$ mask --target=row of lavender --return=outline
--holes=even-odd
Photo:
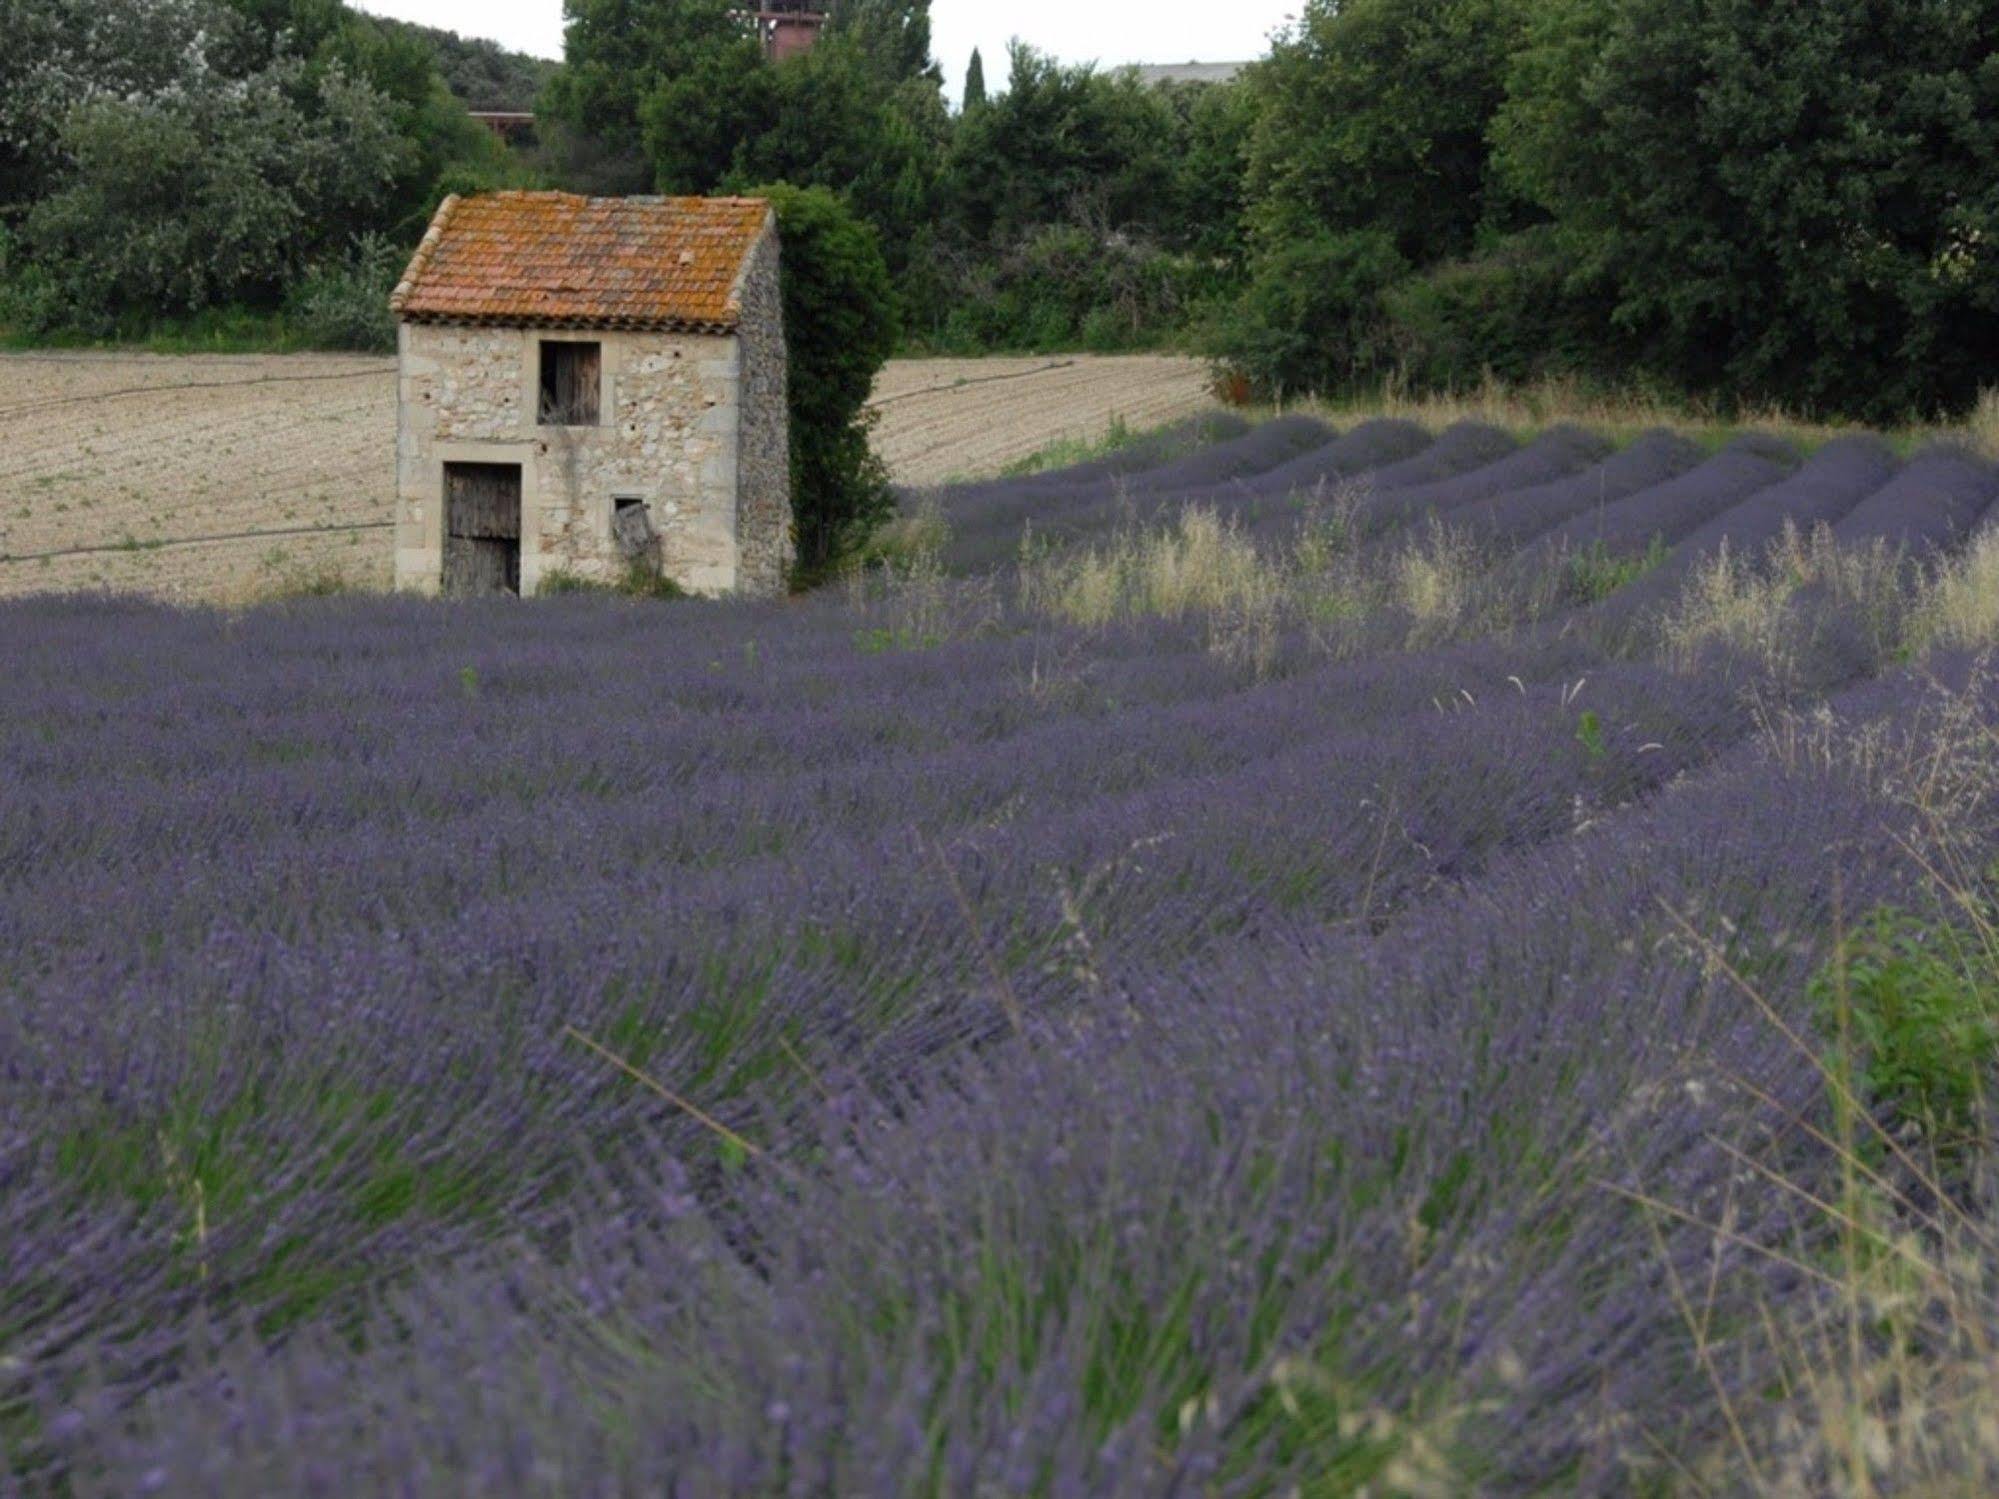
[[[1830,760],[1775,764],[1756,745],[1739,677],[1677,674],[1582,629],[1337,662],[1295,651],[1273,677],[1218,661],[1190,622],[1084,633],[1022,616],[924,650],[874,651],[846,601],[657,612],[578,600],[509,609],[358,600],[224,617],[94,601],[11,605],[0,797],[0,1435],[23,1482],[238,1493],[375,1487],[558,1492],[1261,1491],[1289,1478],[1351,1486],[1432,1453],[1464,1483],[1612,1485],[1649,1463],[1647,1442],[1714,1438],[1719,1408],[1674,1313],[1671,1271],[1715,1277],[1732,1311],[1796,1293],[1753,1249],[1814,1231],[1783,1198],[1728,1203],[1740,1252],[1680,1222],[1653,1231],[1607,1181],[1715,1218],[1739,1170],[1717,1138],[1808,1175],[1816,1166],[1778,1120],[1813,1108],[1813,1073],[1704,961],[1678,923],[1725,937],[1785,1003],[1824,954],[1834,887],[1862,905],[1897,894],[1904,813],[1876,779]],[[1444,513],[1517,556],[1579,527],[1608,547],[1678,546],[1633,592],[1710,546],[1799,517],[1940,546],[1999,496],[1999,477],[1967,459],[1840,444],[1806,460],[1751,442],[1709,458],[1663,435],[1618,452],[1566,431],[1518,448],[1496,434],[1284,423],[1121,474],[1092,470],[948,497],[962,567],[1024,520],[1077,537],[1199,500],[1276,533],[1332,475],[1374,473],[1360,506],[1372,538]],[[1847,658],[1806,680],[1846,715],[1920,740],[1934,687],[1907,673],[1858,683]],[[1989,719],[1999,698],[1964,662],[1934,664]]]
[[[1751,433],[1713,454],[1670,432],[1652,432],[1619,449],[1588,432],[1559,426],[1524,444],[1496,429],[1466,423],[1433,437],[1412,422],[1371,420],[1341,435],[1308,417],[1283,418],[1152,468],[1124,472],[1115,459],[1063,473],[962,488],[946,495],[954,532],[951,561],[966,568],[1007,560],[1017,552],[1023,524],[1056,539],[1081,538],[1202,503],[1256,531],[1279,531],[1346,486],[1357,491],[1359,523],[1371,536],[1434,520],[1462,530],[1497,551],[1544,552],[1566,546],[1643,550],[1656,539],[1676,548],[1682,566],[1726,540],[1743,549],[1774,539],[1787,519],[1801,526],[1828,525],[1845,545],[1883,540],[1921,550],[1961,541],[1999,497],[1999,477],[1992,465],[1950,444],[1936,444],[1903,463],[1877,438],[1836,439],[1805,460],[1784,443]]]

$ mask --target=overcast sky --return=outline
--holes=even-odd
[[[1094,0],[1018,0],[1001,6],[986,0],[933,0],[934,50],[943,66],[951,95],[955,100],[965,64],[975,45],[984,51],[990,85],[1004,86],[1006,42],[1014,35],[1066,61],[1096,61],[1104,64],[1239,61],[1262,55],[1270,33],[1298,10],[1298,0],[1229,0],[1221,5],[1202,0]],[[562,49],[562,0],[360,0],[360,8],[498,41],[514,49],[559,59]]]

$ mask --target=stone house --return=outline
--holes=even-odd
[[[656,569],[693,592],[767,595],[782,591],[793,556],[785,347],[775,215],[764,200],[676,198],[591,199],[559,193],[500,192],[444,201],[390,301],[400,326],[396,585],[417,592],[533,594],[553,573],[609,582],[635,568]]]

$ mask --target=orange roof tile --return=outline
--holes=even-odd
[[[554,192],[500,192],[444,201],[390,301],[395,314],[408,321],[730,332],[739,322],[739,281],[750,253],[772,218],[765,200],[733,198],[589,198]]]

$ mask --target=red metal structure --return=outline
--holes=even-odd
[[[810,52],[828,20],[826,0],[763,0],[758,9],[749,13],[753,18],[767,55],[772,61],[781,61]]]

